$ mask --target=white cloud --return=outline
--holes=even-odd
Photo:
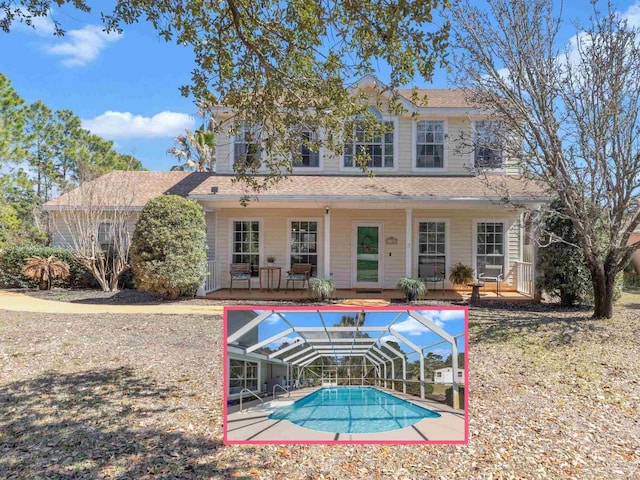
[[[66,30],[64,37],[54,37],[55,27],[50,13],[46,16],[31,17],[32,26],[28,26],[22,23],[17,24],[21,30],[31,32],[47,40],[48,44],[43,47],[47,53],[61,57],[64,65],[70,67],[84,65],[97,58],[103,49],[109,44],[121,39],[123,35],[115,32],[109,33],[104,32],[100,26],[88,24],[79,29]]]
[[[427,328],[414,319],[410,318],[408,319],[394,324],[392,328],[401,333],[405,333],[409,335],[416,336],[429,331]]]
[[[122,34],[104,32],[101,27],[94,25],[87,25],[80,29],[67,31],[62,39],[54,38],[54,44],[46,47],[46,51],[51,54],[61,56],[63,64],[70,67],[75,66],[81,66],[91,61],[96,59],[101,52],[108,44],[116,41],[122,39]]]
[[[183,133],[184,129],[193,128],[194,120],[189,114],[165,111],[149,117],[134,114],[127,112],[107,111],[91,119],[82,119],[82,127],[89,130],[93,133],[109,139],[143,137],[154,137],[173,136]]]
[[[629,26],[640,27],[640,1],[630,5],[626,11],[622,13],[621,17],[627,20]]]

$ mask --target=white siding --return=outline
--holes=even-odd
[[[353,242],[353,226],[355,222],[382,222],[382,247],[380,259],[383,265],[383,288],[395,288],[399,279],[405,276],[405,249],[406,241],[405,208],[383,210],[331,209],[331,276],[337,288],[352,288]],[[261,219],[262,265],[266,255],[275,255],[277,265],[283,267],[283,279],[286,270],[288,217],[302,218],[320,218],[318,245],[319,250],[318,275],[323,276],[323,257],[324,211],[320,209],[295,210],[295,215],[284,209],[221,209],[218,213],[217,244],[217,253],[223,289],[228,287],[228,272],[230,260],[230,237],[231,219]],[[412,276],[417,278],[417,243],[415,239],[415,219],[439,219],[449,221],[447,269],[459,262],[471,266],[473,261],[473,241],[474,231],[473,220],[479,218],[506,221],[512,224],[508,234],[508,245],[509,271],[506,276],[505,286],[513,284],[513,262],[519,258],[519,235],[516,221],[518,214],[501,208],[458,211],[454,209],[441,210],[414,209],[412,213]],[[390,237],[397,239],[397,243],[387,245],[385,240]],[[447,279],[445,288],[453,288]],[[256,277],[254,286],[259,285]]]
[[[50,213],[51,245],[69,248],[73,246],[73,241],[70,228],[74,226],[70,211],[62,213],[54,211]],[[139,212],[133,212],[130,216],[127,222],[127,229],[130,235],[132,235],[135,228],[135,225],[139,216]],[[105,223],[109,221],[109,214],[107,212],[104,219]]]

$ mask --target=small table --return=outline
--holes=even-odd
[[[274,291],[273,284],[275,283],[274,272],[277,271],[278,273],[278,286],[275,290],[280,290],[281,281],[282,267],[278,266],[267,266],[263,267],[259,267],[259,285],[261,290],[263,290],[262,281],[262,275],[263,271],[267,271],[266,280],[266,291]]]
[[[484,286],[484,282],[476,282],[472,283],[469,283],[466,285],[472,287],[472,294],[470,299],[470,303],[475,303],[479,302],[481,298],[480,297],[479,289]]]

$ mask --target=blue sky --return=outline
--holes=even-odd
[[[41,100],[54,110],[70,109],[83,119],[84,127],[115,142],[118,152],[135,155],[147,169],[168,170],[175,162],[165,151],[173,145],[173,137],[194,126],[192,115],[195,111],[192,100],[181,96],[178,87],[188,83],[193,64],[193,55],[189,48],[167,43],[159,38],[151,26],[143,22],[129,26],[122,36],[104,34],[100,28],[99,15],[85,14],[68,6],[52,11],[53,16],[62,23],[67,32],[66,37],[58,38],[51,35],[51,24],[44,20],[39,21],[37,31],[18,25],[10,34],[0,33],[0,71],[8,76],[17,92],[28,102]],[[574,32],[571,21],[586,20],[591,10],[586,0],[579,2],[565,2],[565,37],[568,41]],[[616,8],[636,24],[640,24],[640,0],[615,1]],[[444,88],[448,86],[446,73],[438,71],[432,84],[417,81],[416,85],[422,87]],[[375,72],[382,81],[386,80],[386,71]]]
[[[442,340],[438,335],[432,332],[414,319],[404,313],[394,324],[397,331],[419,347],[423,347],[433,344]],[[464,333],[464,310],[440,310],[436,308],[425,309],[418,312],[453,336]],[[322,325],[316,310],[302,313],[282,311],[281,315],[295,327],[321,327]],[[272,315],[260,324],[258,328],[258,340],[262,341],[288,329],[289,325],[278,315]],[[398,312],[379,310],[366,311],[365,326],[385,326],[392,322]],[[330,327],[339,323],[342,316],[347,315],[355,317],[355,312],[331,312],[321,311],[322,317],[326,327]],[[413,351],[405,344],[385,332],[366,332],[372,337],[383,337],[390,341],[397,341],[404,353],[409,353]],[[426,351],[439,354],[446,358],[450,353],[452,349],[444,342]],[[300,336],[293,333],[269,345],[272,349],[277,349],[283,342],[292,343]],[[462,337],[458,340],[459,351],[464,351],[464,341]],[[318,333],[315,337],[326,339],[325,333]],[[411,356],[409,361],[414,361],[418,357]]]

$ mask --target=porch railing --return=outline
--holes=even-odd
[[[529,262],[516,262],[517,291],[521,293],[533,297],[535,289],[534,282],[534,271],[533,264]]]
[[[217,279],[217,275],[216,260],[207,260],[207,275],[205,279],[205,283],[204,288],[206,294],[216,289],[218,285]]]

